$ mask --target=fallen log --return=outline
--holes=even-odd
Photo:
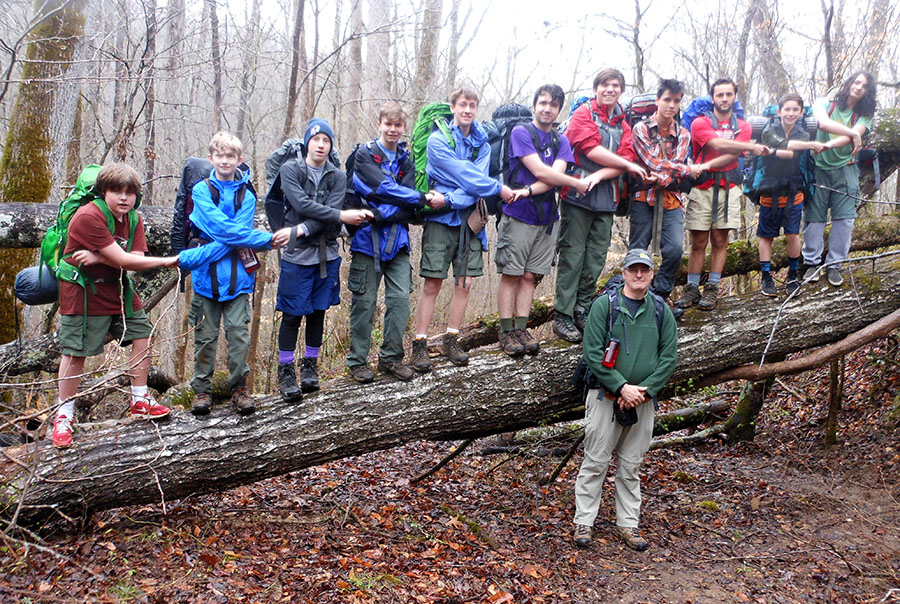
[[[161,424],[133,421],[91,431],[77,432],[73,448],[55,451],[46,441],[5,451],[0,490],[0,505],[8,518],[21,506],[19,521],[31,523],[58,513],[76,517],[93,510],[155,502],[226,489],[341,458],[384,449],[420,439],[467,439],[554,422],[582,403],[579,391],[568,382],[582,347],[555,343],[545,344],[538,356],[513,360],[495,349],[473,354],[466,368],[439,362],[431,373],[404,384],[382,377],[372,384],[362,386],[342,377],[325,383],[321,392],[295,405],[285,405],[272,396],[259,398],[257,413],[241,418],[224,408],[201,420],[179,410]],[[804,285],[800,296],[786,306],[769,354],[774,358],[835,342],[900,308],[900,273],[897,256],[878,259],[874,271],[859,265],[853,275],[858,288]],[[679,362],[672,383],[688,385],[708,374],[758,361],[775,318],[777,301],[754,294],[723,298],[713,313],[689,310],[679,330]]]

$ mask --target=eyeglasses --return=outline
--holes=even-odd
[[[624,269],[627,271],[635,274],[640,273],[646,273],[654,271],[651,267],[641,264],[636,264]]]

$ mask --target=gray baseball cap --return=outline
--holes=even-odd
[[[651,256],[645,249],[636,248],[628,251],[625,256],[623,264],[623,268],[627,268],[635,264],[643,264],[653,269],[653,260]]]

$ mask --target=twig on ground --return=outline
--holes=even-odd
[[[436,473],[461,453],[466,448],[473,443],[475,439],[468,439],[459,445],[429,470],[417,476],[410,481],[412,485],[425,479]]]

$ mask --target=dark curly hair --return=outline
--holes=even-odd
[[[865,94],[862,99],[858,100],[853,108],[855,112],[864,117],[873,118],[876,108],[876,93],[877,85],[875,79],[871,73],[865,70],[860,70],[855,72],[845,79],[840,88],[837,98],[838,107],[843,111],[849,107],[849,97],[850,89],[855,80],[861,75],[865,76],[867,81]]]

